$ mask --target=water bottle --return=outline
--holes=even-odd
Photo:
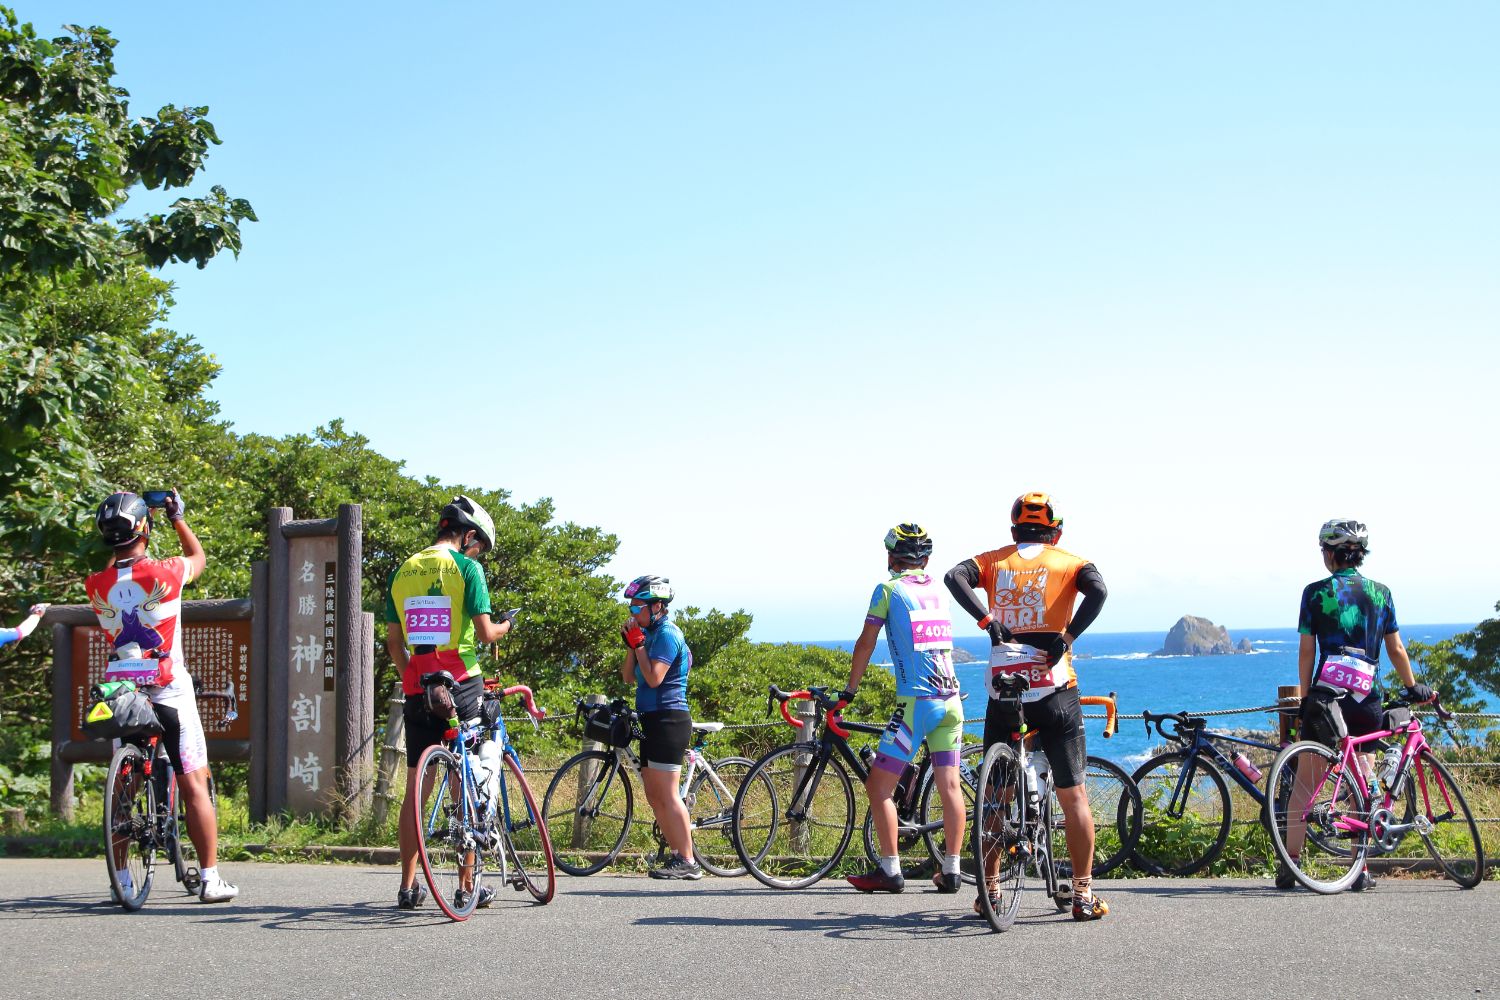
[[[1031,806],[1035,807],[1039,801],[1039,794],[1038,789],[1039,779],[1037,766],[1034,760],[1028,760],[1025,770],[1025,775],[1024,779],[1028,802]]]
[[[1393,797],[1399,794],[1399,789],[1397,785],[1397,772],[1402,758],[1402,748],[1398,746],[1391,746],[1385,752],[1382,758],[1380,772],[1380,778]]]
[[[481,742],[478,757],[478,765],[475,776],[482,804],[486,809],[489,803],[495,800],[498,795],[500,769],[502,765],[500,747],[498,741],[493,739],[486,739]]]
[[[1242,752],[1236,751],[1232,756],[1232,762],[1239,772],[1252,783],[1258,783],[1262,777],[1262,771]]]

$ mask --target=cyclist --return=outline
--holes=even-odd
[[[29,610],[28,615],[16,628],[0,627],[0,647],[20,641],[30,635],[50,606],[44,603],[32,605]]]
[[[1094,828],[1085,786],[1086,748],[1081,706],[1071,652],[1072,643],[1094,622],[1108,595],[1102,577],[1093,563],[1057,547],[1063,523],[1047,493],[1029,492],[1015,499],[1011,511],[1012,544],[960,562],[944,578],[955,599],[991,635],[991,678],[1003,673],[1026,672],[1032,684],[1024,696],[1025,720],[1050,764],[1054,789],[1062,808],[1071,869],[1072,911],[1075,921],[1097,920],[1108,913],[1108,905],[1092,892],[1091,873],[1094,849]],[[1019,729],[1013,711],[996,697],[992,686],[984,733],[985,746],[1007,739]],[[988,885],[996,877],[999,859],[995,857],[996,870],[985,872]]]
[[[476,559],[494,547],[494,521],[478,502],[460,494],[441,509],[433,544],[406,559],[391,575],[384,614],[387,624],[386,649],[401,675],[404,695],[403,715],[408,766],[406,789],[398,830],[402,873],[397,902],[400,909],[415,909],[426,899],[426,889],[417,882],[417,762],[424,750],[443,741],[449,716],[466,720],[478,718],[484,689],[482,672],[477,663],[476,642],[493,642],[508,633],[511,624],[508,614],[494,617],[484,574]],[[446,670],[457,684],[451,692],[452,706],[443,705],[441,719],[427,706],[422,675]],[[494,897],[493,889],[481,886],[476,907],[487,907]],[[464,906],[468,900],[460,898],[455,905]]]
[[[1330,575],[1305,587],[1299,608],[1299,692],[1302,696],[1299,729],[1301,736],[1334,746],[1338,740],[1336,713],[1340,714],[1350,736],[1361,736],[1384,729],[1383,695],[1378,670],[1382,644],[1405,690],[1405,697],[1414,703],[1432,700],[1433,692],[1427,685],[1417,683],[1402,639],[1390,590],[1359,572],[1369,548],[1367,526],[1353,519],[1339,518],[1325,522],[1318,533],[1323,562]],[[1304,842],[1306,829],[1301,810],[1321,774],[1304,774],[1299,767],[1289,811],[1287,850],[1296,859]],[[1297,884],[1289,867],[1279,863],[1275,886],[1286,891]],[[1374,888],[1374,881],[1365,868],[1350,888],[1355,891]],[[1372,755],[1361,755],[1366,773],[1372,773]]]
[[[148,541],[155,522],[145,499],[132,492],[117,492],[106,498],[96,511],[95,524],[104,542],[114,550],[106,567],[86,578],[85,587],[91,606],[113,647],[105,677],[132,679],[148,694],[163,728],[161,741],[178,776],[187,816],[188,833],[202,863],[200,900],[205,903],[224,902],[238,895],[238,888],[224,880],[217,869],[217,816],[209,788],[210,771],[205,737],[183,651],[180,621],[183,587],[200,577],[206,565],[205,551],[184,518],[184,502],[175,488],[165,499],[164,512],[181,545],[182,556],[159,560],[148,557]],[[120,871],[121,883],[128,889],[132,885],[129,871]]]
[[[630,620],[621,626],[621,636],[627,650],[619,671],[623,682],[636,686],[636,708],[643,734],[642,755],[647,765],[641,775],[647,798],[671,854],[661,866],[648,872],[653,879],[701,880],[704,872],[695,859],[688,812],[678,793],[678,778],[691,738],[692,727],[687,698],[687,681],[693,658],[681,629],[669,619],[668,607],[675,594],[667,578],[644,574],[627,585],[623,595],[629,603]]]
[[[925,739],[928,746],[944,814],[945,852],[933,881],[941,893],[957,893],[961,885],[958,850],[963,843],[966,810],[958,770],[964,713],[952,660],[952,625],[945,593],[925,570],[934,544],[924,529],[911,522],[893,527],[884,538],[889,578],[877,584],[868,608],[863,629],[855,645],[849,681],[839,698],[846,704],[853,701],[883,628],[896,680],[897,706],[883,733],[865,785],[881,851],[878,868],[846,880],[861,892],[902,892],[905,882],[897,853],[898,817],[892,793]]]

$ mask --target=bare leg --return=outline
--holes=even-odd
[[[694,854],[691,836],[691,822],[687,809],[678,795],[679,770],[668,771],[647,766],[641,769],[641,773],[646,795],[662,833],[672,851],[689,861],[693,860]]]
[[[216,812],[209,790],[210,767],[204,766],[179,776],[178,783],[185,807],[189,837],[197,851],[200,865],[205,868],[215,867],[217,863],[217,819]],[[157,766],[168,766],[159,761]]]
[[[934,778],[944,811],[945,854],[962,854],[966,825],[966,805],[963,799],[961,781],[958,766],[936,766],[934,770]]]
[[[1081,877],[1091,873],[1094,858],[1095,834],[1093,818],[1088,802],[1086,786],[1082,784],[1068,788],[1056,788],[1055,792],[1063,811],[1065,824],[1065,838],[1074,875]]]
[[[878,766],[873,766],[865,783],[871,813],[882,857],[893,857],[898,855],[897,836],[898,814],[892,795],[900,778],[899,774],[892,773]]]

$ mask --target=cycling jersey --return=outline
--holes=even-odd
[[[183,588],[192,578],[191,564],[185,556],[159,560],[142,558],[121,562],[86,577],[86,592],[100,625],[111,641],[113,652],[106,669],[106,680],[130,680],[144,687],[165,687],[171,684],[178,668],[185,674],[187,669],[183,659],[179,623]]]
[[[1313,675],[1314,682],[1336,688],[1361,701],[1380,692],[1378,672],[1381,646],[1385,636],[1399,631],[1392,597],[1388,587],[1360,575],[1355,568],[1346,568],[1307,586],[1303,593],[1299,613],[1298,633],[1317,637],[1318,659]]]
[[[447,669],[456,681],[462,682],[472,673],[478,675],[473,618],[491,613],[490,598],[480,565],[451,546],[434,545],[411,556],[391,576],[385,609],[385,621],[401,628],[409,659],[401,681],[406,696],[422,694],[420,678],[423,673]]]
[[[641,713],[668,710],[688,711],[687,680],[692,663],[692,655],[681,629],[671,621],[664,619],[647,629],[646,650],[648,660],[655,662],[667,662],[669,666],[660,684],[655,689],[647,684],[638,663],[634,667],[637,684],[636,697],[636,710]]]
[[[944,699],[958,692],[959,686],[952,664],[952,627],[946,594],[938,581],[923,569],[912,568],[893,572],[890,579],[879,583],[873,592],[866,618],[866,623],[883,625],[891,658],[898,696]]]
[[[1044,647],[1052,637],[1068,631],[1079,592],[1078,577],[1089,561],[1054,546],[1042,543],[1025,543],[1010,545],[975,556],[972,562],[978,567],[980,585],[989,597],[989,613],[1019,638],[1011,647],[996,647],[999,657],[992,653],[992,668],[1006,672],[1024,671],[1032,674],[1033,688],[1027,695],[1028,702],[1038,700],[1058,688],[1064,688],[1077,683],[1070,651],[1048,669],[1043,654],[1040,658],[1043,676],[1037,676],[1038,648],[1030,645],[1033,641]]]
[[[0,647],[20,640],[21,636],[19,629],[0,627]]]

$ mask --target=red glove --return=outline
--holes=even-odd
[[[622,640],[626,647],[633,650],[639,648],[644,644],[646,636],[644,630],[638,625],[633,623],[626,626],[622,626],[621,631]]]

